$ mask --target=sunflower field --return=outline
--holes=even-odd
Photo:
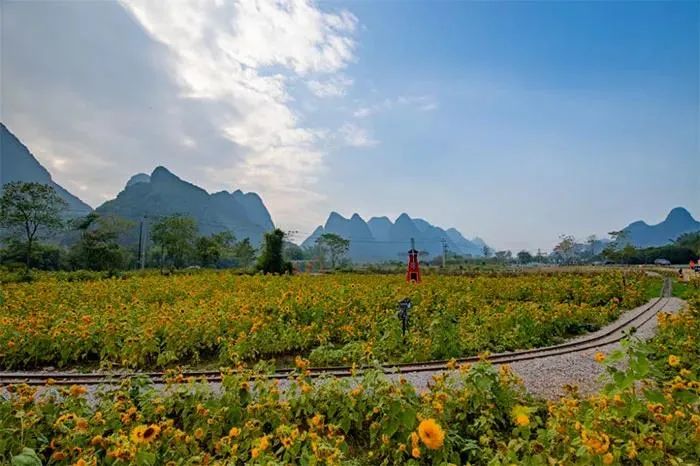
[[[274,358],[278,364],[289,364],[296,355],[308,358],[315,366],[378,362],[404,362],[440,359],[548,345],[573,335],[593,330],[615,319],[622,310],[643,304],[650,279],[640,273],[536,273],[508,276],[427,276],[419,286],[406,284],[402,276],[345,274],[317,276],[247,276],[215,271],[169,276],[150,274],[99,280],[70,281],[48,274],[31,283],[2,284],[0,306],[0,366],[4,369],[26,369],[46,367],[96,367],[145,369],[193,365],[225,365]],[[408,333],[404,340],[396,307],[402,298],[412,299]]]
[[[698,465],[700,460],[700,291],[693,291],[688,308],[677,314],[660,314],[658,335],[649,342],[628,339],[621,350],[596,359],[607,367],[606,386],[600,393],[583,398],[575,389],[559,400],[547,402],[531,398],[508,366],[495,367],[486,363],[458,366],[435,377],[428,389],[420,393],[407,381],[370,370],[352,380],[331,378],[312,380],[307,377],[309,361],[297,357],[295,372],[285,381],[272,380],[242,364],[227,370],[222,385],[214,387],[198,380],[156,388],[139,379],[126,380],[121,386],[90,393],[81,385],[67,388],[7,386],[0,400],[0,463],[17,466],[62,465],[85,466],[108,465],[275,465],[279,464],[364,466],[401,464],[412,465]]]

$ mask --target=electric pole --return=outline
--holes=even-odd
[[[139,238],[139,259],[140,269],[144,270],[146,259],[146,232],[144,226],[144,221],[146,217],[145,215],[140,221]]]
[[[447,253],[447,242],[445,238],[441,238],[442,248],[442,253],[443,251],[442,258],[442,267],[444,268],[446,267]]]

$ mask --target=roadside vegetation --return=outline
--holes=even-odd
[[[409,382],[388,380],[383,374],[370,371],[354,382],[332,378],[312,382],[306,375],[309,361],[297,358],[297,369],[286,386],[265,378],[265,369],[233,366],[218,389],[194,380],[159,390],[138,379],[127,381],[119,389],[87,395],[84,387],[32,389],[26,386],[9,387],[7,397],[0,400],[0,460],[14,465],[181,464],[345,464],[349,465],[408,464],[648,465],[657,464],[691,465],[700,462],[700,291],[689,294],[690,307],[677,315],[659,314],[659,334],[647,344],[630,338],[622,351],[595,358],[607,367],[606,386],[600,393],[587,397],[579,396],[574,388],[561,400],[546,402],[530,397],[508,367],[493,367],[486,363],[457,367],[446,375],[436,376],[429,390],[418,393]],[[175,371],[171,381],[182,380]]]

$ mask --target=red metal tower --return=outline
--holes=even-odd
[[[406,276],[406,281],[410,283],[420,283],[421,279],[418,257],[419,252],[415,248],[415,242],[413,238],[411,238],[411,248],[408,252],[408,264]]]

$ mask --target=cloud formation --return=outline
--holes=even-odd
[[[175,9],[169,2],[127,0],[122,3],[92,2],[13,3],[4,5],[6,54],[3,58],[3,119],[55,173],[59,182],[84,195],[94,206],[115,195],[131,174],[164,163],[176,173],[210,189],[245,189],[260,192],[279,223],[298,217],[297,212],[322,197],[312,187],[323,169],[324,141],[329,132],[306,126],[290,90],[300,82],[319,97],[341,96],[353,81],[341,72],[354,60],[356,18],[346,10],[324,11],[310,1],[180,1]]]

